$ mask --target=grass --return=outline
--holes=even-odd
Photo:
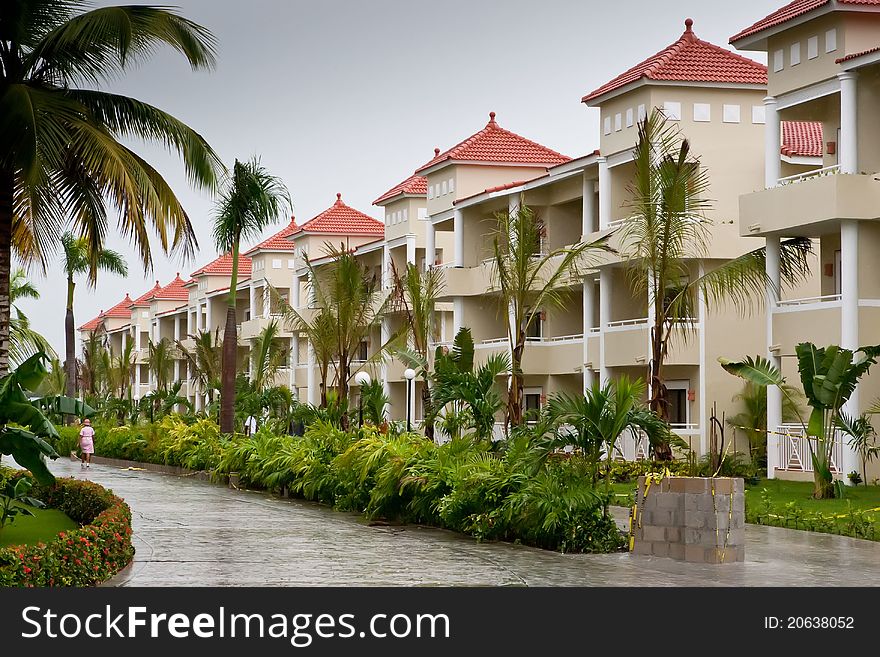
[[[60,532],[79,528],[79,525],[62,512],[56,509],[31,509],[35,517],[19,515],[11,524],[7,524],[0,532],[0,548],[6,547],[10,545],[35,544],[41,542],[47,542],[54,538]]]
[[[761,502],[761,494],[765,488],[770,496],[771,504],[775,507],[792,502],[796,502],[807,512],[838,513],[846,513],[848,509],[848,500],[855,509],[866,510],[880,507],[880,486],[846,486],[846,496],[841,499],[816,500],[812,498],[813,482],[806,482],[786,481],[778,479],[768,480],[763,478],[758,485],[746,487],[745,495],[747,511],[750,505],[756,509]]]

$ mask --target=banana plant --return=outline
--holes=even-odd
[[[835,430],[841,425],[841,411],[855,390],[860,378],[867,373],[880,354],[880,345],[861,347],[855,351],[844,349],[836,345],[822,348],[807,342],[796,345],[795,351],[798,361],[798,368],[805,395],[811,412],[807,423],[801,422],[809,446],[814,472],[814,497],[818,499],[832,498],[835,494],[831,465]],[[785,387],[785,379],[779,369],[764,357],[748,358],[735,362],[720,357],[719,362],[727,372],[761,386],[776,385],[787,398],[790,394]]]
[[[58,459],[58,454],[47,440],[60,438],[56,428],[40,408],[29,397],[27,393],[36,390],[48,374],[46,363],[50,358],[44,353],[38,352],[23,362],[14,370],[0,379],[0,450],[0,454],[10,455],[22,466],[28,469],[41,484],[52,485],[56,480],[45,464],[44,457]]]
[[[43,502],[28,495],[33,483],[25,476],[6,482],[4,489],[0,494],[0,531],[8,523],[12,523],[18,515],[29,516],[36,515],[26,507],[42,508],[46,506]]]

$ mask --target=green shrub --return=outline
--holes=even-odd
[[[24,546],[10,546],[0,550],[0,587],[91,586],[102,582],[117,573],[130,562],[134,552],[131,542],[131,513],[127,504],[108,490],[92,482],[72,479],[58,479],[53,487],[35,486],[31,492],[52,508],[58,509],[83,526],[79,529],[62,533],[47,543]]]

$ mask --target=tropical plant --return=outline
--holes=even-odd
[[[176,350],[173,341],[168,338],[163,337],[157,342],[149,341],[148,346],[147,365],[150,372],[156,385],[156,390],[167,390],[173,372]]]
[[[29,319],[15,303],[22,299],[39,299],[40,295],[35,285],[28,280],[24,269],[18,268],[12,272],[10,280],[10,302],[14,313],[10,319],[9,356],[11,363],[15,365],[38,352],[44,352],[51,357],[55,357],[55,351],[44,337],[32,328]]]
[[[190,375],[190,383],[204,394],[207,394],[209,404],[213,403],[216,390],[220,389],[222,368],[222,344],[219,339],[219,328],[213,332],[207,331],[201,331],[197,334],[188,336],[194,343],[192,351],[188,350],[182,341],[177,341],[177,347],[186,362],[187,369]]]
[[[81,381],[80,387],[93,399],[101,387],[102,375],[106,373],[106,363],[102,364],[102,359],[108,355],[100,337],[94,333],[89,333],[82,343],[82,352],[78,374]]]
[[[28,393],[37,390],[47,374],[45,363],[48,358],[44,353],[37,353],[20,364],[16,369],[0,378],[0,443],[0,454],[11,455],[20,465],[29,470],[39,483],[50,484],[54,483],[54,478],[44,462],[43,457],[55,458],[59,456],[46,439],[56,439],[60,436],[53,424],[37,406],[31,403]]]
[[[168,415],[177,411],[180,406],[191,412],[194,409],[192,403],[185,397],[180,394],[183,382],[177,381],[169,386],[157,388],[146,395],[141,400],[148,405],[148,412],[150,422],[156,421]]]
[[[41,501],[28,495],[33,484],[27,476],[7,481],[0,496],[0,531],[8,523],[12,523],[18,515],[29,516],[35,516],[27,507],[44,508],[45,504]]]
[[[877,443],[877,434],[870,420],[870,408],[869,413],[865,413],[853,418],[842,412],[837,419],[837,428],[849,437],[848,444],[859,456],[861,467],[861,475],[855,473],[860,481],[855,481],[850,472],[850,478],[855,485],[862,481],[867,485],[867,464],[880,454],[880,447]]]
[[[279,178],[272,176],[255,158],[245,163],[236,160],[233,169],[223,182],[214,213],[213,234],[215,245],[220,253],[231,253],[232,265],[222,355],[220,426],[223,432],[230,433],[234,431],[235,381],[238,368],[237,355],[237,291],[239,259],[241,241],[258,237],[266,226],[276,222],[284,209],[292,206],[288,192]]]
[[[212,190],[222,164],[203,138],[179,120],[142,101],[104,91],[100,88],[165,45],[182,54],[194,70],[213,67],[214,38],[206,29],[166,8],[143,6],[89,8],[85,0],[6,0],[0,8],[0,258],[0,374],[7,372],[10,317],[9,275],[12,249],[23,262],[40,261],[55,247],[64,225],[72,221],[75,233],[87,243],[90,280],[96,280],[98,260],[108,234],[108,206],[119,213],[118,229],[133,242],[146,269],[152,266],[150,227],[164,251],[193,255],[197,238],[186,212],[161,174],[124,143],[139,139],[158,142],[180,155],[191,183]]]
[[[705,215],[712,205],[705,197],[709,187],[708,174],[674,123],[668,122],[661,110],[656,109],[638,124],[638,140],[633,152],[635,175],[628,191],[631,199],[627,205],[630,215],[619,230],[619,249],[627,264],[626,271],[633,293],[638,296],[646,295],[648,309],[650,350],[648,387],[650,408],[663,419],[668,419],[670,403],[665,382],[664,368],[671,338],[686,340],[693,332],[693,318],[698,316],[698,298],[709,308],[728,303],[743,313],[764,299],[771,282],[765,271],[766,250],[761,247],[705,271],[702,266],[695,272],[695,264],[707,257],[713,236],[712,223]],[[812,248],[809,238],[793,238],[780,243],[780,269],[783,286],[797,284],[809,273],[808,258]],[[654,448],[656,457],[665,460],[673,458],[670,444],[658,443]]]
[[[424,383],[422,387],[422,398],[425,422],[424,431],[427,438],[434,440],[434,421],[437,414],[431,402],[431,368],[429,358],[429,346],[434,337],[436,328],[435,305],[445,286],[445,278],[442,271],[429,266],[423,272],[414,263],[407,263],[403,276],[399,275],[392,259],[391,263],[394,282],[392,309],[403,312],[408,326],[408,336],[411,347],[406,348],[400,347],[392,348],[392,353],[409,365],[417,368]]]
[[[389,297],[384,295],[379,279],[342,244],[338,248],[328,243],[325,247],[330,261],[317,267],[311,262],[307,263],[310,291],[316,312],[301,313],[299,309],[285,307],[285,315],[295,330],[305,333],[319,365],[322,369],[322,405],[328,404],[326,390],[330,368],[334,368],[336,393],[339,404],[347,408],[350,383],[353,372],[352,364],[358,356],[360,344],[368,338],[381,319],[389,305]],[[371,359],[382,358],[396,337],[377,349]],[[348,415],[343,415],[343,424],[347,427]]]
[[[562,308],[570,297],[570,287],[582,269],[588,265],[588,257],[597,253],[610,251],[604,238],[593,242],[580,242],[573,246],[559,248],[546,252],[542,247],[543,223],[521,199],[516,211],[496,212],[497,225],[493,239],[492,287],[498,292],[499,310],[505,321],[510,357],[510,376],[508,384],[507,422],[516,427],[523,422],[523,392],[524,380],[521,366],[529,327],[540,320],[542,313],[551,308]]]
[[[288,363],[289,350],[279,335],[281,325],[273,318],[254,340],[250,351],[251,365],[251,372],[250,377],[256,390],[261,393],[275,385],[275,380],[279,371]]]
[[[660,442],[671,443],[674,439],[669,425],[642,402],[645,392],[645,383],[640,379],[632,380],[624,375],[615,380],[604,383],[594,382],[584,395],[556,394],[548,400],[546,414],[554,427],[567,425],[574,430],[562,431],[556,430],[557,446],[570,444],[580,448],[587,460],[590,471],[590,478],[594,485],[598,478],[599,461],[604,450],[606,494],[610,494],[612,477],[612,464],[619,437],[625,433],[644,432],[652,446]]]
[[[74,295],[77,276],[91,274],[88,280],[91,288],[95,288],[97,271],[104,271],[122,276],[128,275],[128,269],[123,255],[113,250],[101,247],[95,256],[89,253],[89,248],[95,247],[85,239],[76,237],[68,231],[61,235],[60,241],[62,249],[62,270],[67,280],[67,296],[65,320],[65,365],[67,386],[65,394],[71,397],[76,396],[76,364],[75,347],[76,341],[74,311]]]
[[[384,389],[382,381],[377,379],[373,379],[367,384],[361,385],[360,390],[360,403],[364,418],[368,422],[377,427],[382,426],[385,422],[385,407],[390,404],[390,400]]]
[[[733,401],[740,403],[742,410],[725,420],[734,430],[740,430],[744,432],[749,442],[751,460],[762,465],[766,465],[767,407],[767,397],[766,388],[746,380],[741,391],[734,396]],[[797,389],[789,385],[783,398],[782,418],[785,423],[795,423],[800,421],[800,409],[803,397]]]
[[[450,352],[444,353],[442,347],[438,347],[435,355],[432,394],[432,403],[438,411],[451,404],[458,408],[465,407],[469,412],[475,440],[487,440],[492,438],[496,414],[504,408],[504,403],[496,389],[496,377],[510,370],[510,359],[506,353],[492,354],[486,362],[476,368],[474,362],[474,343],[470,330],[463,326],[456,335]]]
[[[809,447],[814,473],[814,497],[818,499],[833,498],[835,493],[831,464],[836,430],[840,427],[842,409],[856,388],[860,378],[867,373],[880,353],[880,346],[863,346],[854,352],[835,345],[821,348],[807,342],[798,344],[795,349],[801,381],[811,413],[807,424],[801,423]],[[767,359],[759,356],[734,362],[723,358],[718,359],[723,368],[730,373],[764,387],[771,385],[778,386],[784,397],[788,395],[781,371]]]

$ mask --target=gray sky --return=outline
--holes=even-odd
[[[783,0],[740,0],[735,3],[700,0],[604,2],[577,0],[444,0],[430,3],[412,0],[173,0],[184,15],[210,29],[219,40],[218,66],[214,72],[192,73],[180,57],[164,51],[114,84],[111,90],[145,100],[177,116],[204,135],[227,164],[255,155],[290,188],[298,220],[305,221],[330,205],[339,191],[348,204],[381,219],[381,211],[370,203],[433,156],[433,147],[445,149],[485,126],[490,109],[502,126],[570,156],[588,153],[598,146],[598,111],[581,105],[580,97],[680,37],[686,16],[695,19],[694,31],[701,38],[723,46],[731,35],[784,4]],[[128,292],[139,296],[158,278],[165,285],[179,270],[184,277],[217,255],[210,238],[212,199],[187,187],[180,165],[158,147],[143,146],[138,149],[167,177],[190,215],[200,240],[200,252],[194,262],[174,261],[155,251],[155,271],[145,274],[129,245],[115,237],[109,244],[129,256],[129,278],[102,276],[95,292],[81,282],[77,289],[75,313],[78,326],[119,301]],[[20,304],[39,329],[63,355],[64,276],[55,269],[45,278],[33,272],[42,300]],[[121,2],[100,0],[98,6]]]

